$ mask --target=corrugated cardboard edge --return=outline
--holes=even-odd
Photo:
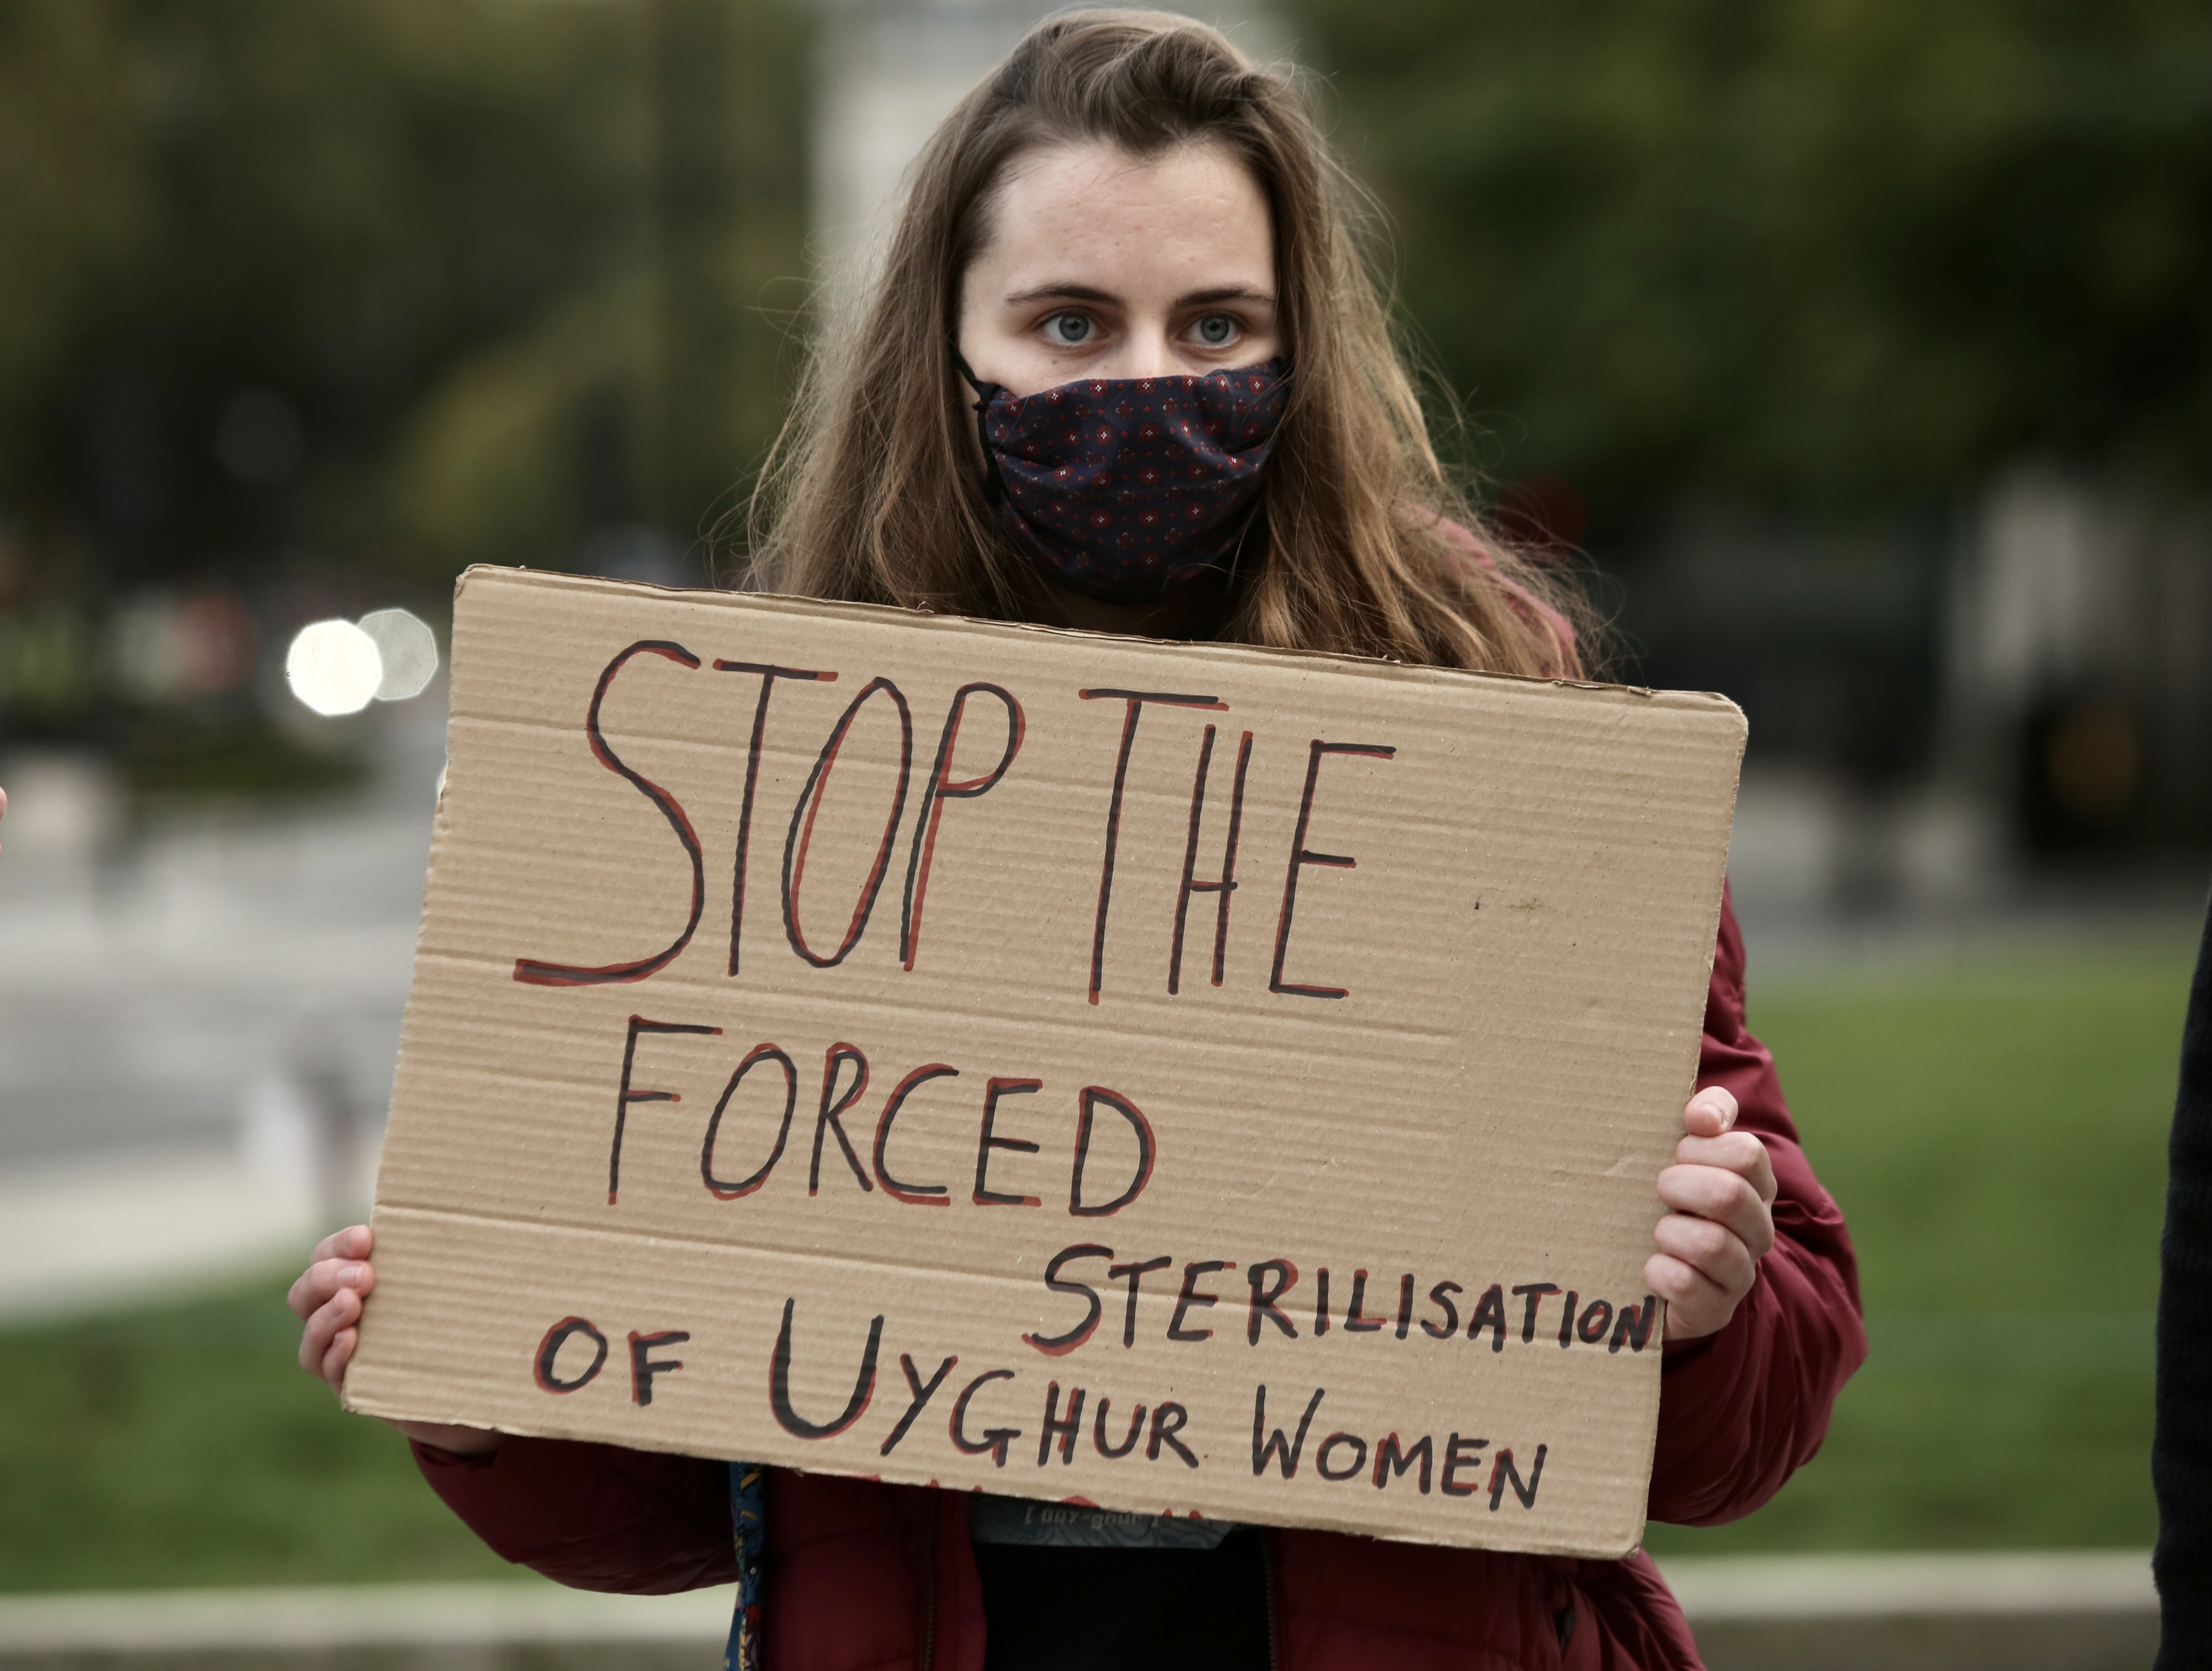
[[[1170,640],[1033,623],[1006,622],[895,605],[834,601],[720,588],[688,588],[501,565],[477,564],[465,570],[455,583],[456,611],[472,582],[542,586],[621,595],[648,591],[693,604],[742,608],[765,606],[781,613],[823,618],[894,620],[932,629],[956,629],[1012,636],[1036,636],[1167,648],[1186,655],[1228,662],[1255,661],[1264,665],[1312,661],[1422,683],[1477,680],[1593,691],[1665,707],[1715,709],[1735,714],[1741,732],[1747,732],[1747,722],[1737,703],[1721,693],[1662,690],[1612,682],[1426,665],[1376,657],[1212,641]]]

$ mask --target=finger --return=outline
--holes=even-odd
[[[1748,1292],[1754,1279],[1756,1262],[1746,1243],[1732,1231],[1708,1219],[1679,1213],[1662,1218],[1655,1227],[1653,1239],[1656,1251],[1671,1256],[1692,1267],[1729,1295],[1730,1305]]]
[[[1778,1191],[1771,1157],[1762,1139],[1748,1131],[1731,1131],[1712,1138],[1686,1136],[1677,1143],[1677,1163],[1723,1168],[1747,1178],[1763,1201],[1771,1202]]]
[[[1773,1244],[1774,1234],[1771,1209],[1749,1181],[1731,1171],[1704,1165],[1680,1165],[1667,1168],[1660,1176],[1657,1192],[1661,1201],[1678,1214],[1691,1214],[1713,1222],[1745,1243],[1754,1257],[1764,1255]]]
[[[311,1256],[311,1263],[333,1258],[361,1260],[368,1258],[373,1249],[373,1234],[368,1225],[354,1224],[334,1232],[319,1243]]]
[[[1717,1332],[1733,1316],[1735,1302],[1692,1267],[1663,1254],[1654,1254],[1644,1269],[1648,1289],[1668,1302],[1665,1335],[1668,1340],[1692,1339]]]
[[[362,1300],[352,1290],[340,1290],[306,1320],[298,1358],[302,1368],[320,1377],[332,1341],[338,1332],[358,1322]]]
[[[340,1261],[325,1260],[311,1263],[288,1291],[287,1303],[295,1316],[304,1321],[327,1302],[336,1287],[335,1274]]]
[[[303,1320],[324,1305],[341,1289],[350,1289],[365,1295],[374,1285],[374,1267],[365,1263],[341,1259],[326,1259],[310,1266],[288,1292],[288,1304],[295,1316]]]
[[[323,1358],[319,1371],[320,1376],[336,1391],[342,1393],[344,1372],[357,1343],[358,1331],[356,1327],[348,1327],[339,1330],[334,1334]]]
[[[1709,1086],[1697,1092],[1685,1107],[1683,1120],[1686,1133],[1697,1137],[1716,1137],[1733,1127],[1740,1109],[1733,1094],[1720,1086]]]

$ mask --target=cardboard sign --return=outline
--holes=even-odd
[[[875,609],[476,568],[457,599],[449,754],[376,1206],[378,1283],[346,1388],[355,1410],[1139,1511],[1316,1526],[1448,1544],[1617,1557],[1639,1541],[1658,1403],[1662,1316],[1641,1275],[1697,1057],[1744,722],[1724,699],[996,625]]]

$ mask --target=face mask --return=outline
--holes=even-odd
[[[1212,569],[1231,569],[1260,492],[1260,478],[1286,401],[1285,364],[1279,361],[1240,370],[1134,380],[1082,380],[1022,398],[975,379],[962,361],[959,370],[976,392],[977,422],[1002,523],[1052,581],[1073,592],[1115,605],[1150,603]]]

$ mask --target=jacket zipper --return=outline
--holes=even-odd
[[[1272,1531],[1263,1528],[1261,1533],[1266,1606],[1269,1671],[1282,1671],[1279,1635],[1275,1539]]]
[[[918,1671],[932,1671],[934,1655],[934,1627],[937,1607],[938,1567],[938,1528],[933,1524],[928,1540],[926,1557],[921,1650],[919,1658]]]

